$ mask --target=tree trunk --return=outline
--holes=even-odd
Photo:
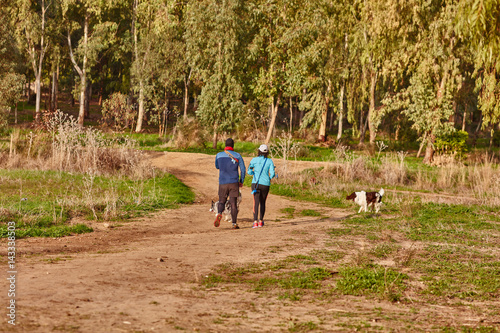
[[[41,94],[41,72],[39,72],[36,74],[35,83],[36,102],[35,111],[35,121],[38,122],[40,118],[40,114]]]
[[[104,86],[104,80],[102,79],[100,83],[99,94],[99,98],[98,103],[99,107],[103,108],[102,107],[103,100]]]
[[[184,112],[183,117],[185,121],[187,118],[187,113],[189,102],[189,91],[190,79],[192,71],[190,68],[190,71],[188,75],[184,77]]]
[[[92,93],[92,86],[90,82],[87,82],[87,84],[85,94],[85,103],[84,107],[85,111],[85,118],[88,119],[90,118],[90,104]]]
[[[52,96],[52,108],[53,110],[57,110],[58,108],[58,92],[59,72],[60,67],[59,62],[59,60],[57,63],[55,72],[53,73]]]
[[[217,126],[214,126],[214,130],[212,146],[213,149],[217,149],[217,138],[218,140]]]
[[[399,113],[397,117],[397,122],[395,134],[395,141],[398,141],[399,139],[399,135],[401,127],[401,116]]]
[[[71,43],[70,34],[68,30],[68,39],[70,50],[70,56],[74,66],[80,76],[80,93],[78,121],[79,126],[83,127],[84,123],[85,111],[85,102],[87,81],[86,74],[87,57],[88,37],[89,13],[85,13],[83,45],[84,47],[82,69],[78,66],[74,57],[71,47]]]
[[[360,115],[360,122],[359,129],[360,133],[359,144],[360,146],[364,145],[365,136],[366,132],[366,128],[365,124],[366,122],[364,118],[364,114],[363,110],[361,110]]]
[[[465,104],[464,109],[462,123],[462,131],[465,131],[466,126],[467,110],[467,104]]]
[[[321,116],[321,120],[319,132],[318,139],[321,142],[325,142],[327,138],[326,133],[327,122],[328,110],[329,101],[331,88],[331,82],[329,79],[328,83],[328,87],[327,90],[325,94],[325,102],[324,109]]]
[[[345,82],[343,82],[341,86],[340,92],[339,103],[339,113],[338,126],[337,141],[341,139],[342,134],[343,130],[343,125],[344,105],[343,101],[344,97],[345,87]]]
[[[434,148],[433,144],[435,140],[435,135],[431,133],[428,137],[426,150],[423,162],[424,164],[428,164],[432,163],[433,159],[434,152]]]
[[[278,107],[280,103],[281,93],[280,93],[277,98],[276,100],[276,104],[271,104],[271,121],[269,125],[268,132],[266,137],[265,144],[268,144],[272,136],[278,111]]]
[[[31,98],[31,83],[30,78],[31,78],[29,74],[27,76],[28,80],[27,81],[28,84],[27,95],[28,104],[30,102]]]
[[[132,34],[134,41],[134,51],[135,63],[138,70],[137,71],[136,75],[138,75],[139,83],[138,117],[135,132],[142,132],[142,127],[144,115],[144,84],[142,74],[142,68],[140,67],[138,49],[138,38],[136,26],[137,14],[138,0],[134,0],[133,9]]]
[[[139,81],[140,88],[139,89],[138,108],[138,118],[135,131],[137,133],[142,131],[142,127],[144,115],[144,91],[143,82],[141,78]]]
[[[40,113],[41,93],[41,84],[42,68],[44,57],[48,44],[49,43],[45,44],[45,14],[48,7],[45,6],[45,2],[46,1],[42,0],[42,4],[41,9],[42,9],[41,22],[40,50],[40,52],[37,65],[37,59],[36,49],[28,27],[25,30],[28,42],[28,52],[30,56],[35,77],[36,100],[35,107],[35,121],[38,122],[40,118]]]
[[[370,145],[374,145],[376,137],[377,131],[376,125],[374,124],[375,108],[375,94],[377,79],[378,75],[377,72],[372,70],[370,76],[370,89],[369,104],[369,108],[367,118],[370,135]]]
[[[290,129],[290,133],[292,133],[293,127],[293,103],[291,95],[289,99],[290,115],[290,123],[289,125]]]

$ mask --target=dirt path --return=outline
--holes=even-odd
[[[218,289],[206,290],[198,288],[197,282],[217,265],[224,263],[248,263],[279,259],[294,254],[305,254],[314,249],[321,249],[329,239],[325,231],[330,228],[341,226],[341,220],[354,212],[298,203],[271,195],[268,200],[266,228],[252,229],[250,189],[244,188],[239,220],[241,230],[230,230],[230,223],[223,222],[218,229],[213,226],[214,215],[208,211],[211,199],[215,199],[217,191],[217,173],[214,167],[214,156],[179,153],[156,153],[151,156],[152,164],[174,174],[196,192],[196,203],[173,210],[167,210],[111,229],[98,224],[94,233],[57,239],[25,239],[17,241],[18,269],[16,286],[17,326],[8,325],[4,318],[0,324],[0,332],[174,332],[178,331],[221,332],[286,332],[294,322],[320,322],[323,331],[354,331],[355,328],[342,325],[346,312],[358,312],[366,322],[389,330],[404,331],[405,321],[433,318],[434,322],[453,323],[460,319],[478,321],[474,313],[460,313],[429,306],[414,314],[411,306],[403,306],[382,301],[364,301],[359,298],[345,297],[324,302],[287,303],[239,290]],[[288,219],[279,211],[284,207],[310,208],[319,211],[328,218],[307,217]],[[377,307],[404,318],[403,322],[369,314]],[[311,162],[292,164],[295,170],[317,165]],[[0,284],[1,291],[9,290],[5,278]],[[362,243],[354,243],[352,247],[363,247]],[[251,159],[244,158],[247,166]]]

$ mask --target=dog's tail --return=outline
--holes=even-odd
[[[381,188],[381,191],[380,189],[379,193],[381,197],[383,196],[385,192],[383,188]]]

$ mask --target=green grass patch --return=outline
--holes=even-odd
[[[307,210],[303,210],[299,213],[303,216],[321,216],[321,213],[311,209],[305,209]]]
[[[59,237],[76,233],[89,232],[93,230],[83,225],[68,225],[66,221],[75,216],[83,216],[88,219],[107,220],[121,220],[142,215],[159,209],[174,208],[183,203],[191,203],[194,199],[194,194],[189,188],[172,175],[168,174],[162,174],[153,178],[142,180],[134,180],[121,177],[92,177],[88,175],[53,171],[13,170],[0,170],[0,179],[2,183],[0,198],[0,237],[6,237],[6,223],[12,221],[16,222],[16,234],[17,238],[28,237]]]
[[[285,218],[293,219],[292,218],[294,217],[295,209],[294,207],[287,207],[285,208],[280,209],[281,214],[282,213],[285,214]]]
[[[363,267],[352,267],[346,266],[341,269],[339,273],[341,278],[337,281],[336,290],[343,294],[352,295],[372,295],[392,301],[398,301],[402,298],[402,294],[406,287],[405,280],[407,280],[408,276],[395,270],[376,265],[368,265]]]
[[[412,226],[406,233],[409,239],[417,241],[424,241],[445,242],[451,244],[481,245],[498,246],[498,238],[500,231],[500,224],[494,222],[499,219],[493,213],[489,213],[478,206],[450,205],[444,204],[426,203],[419,205],[413,209],[413,214],[409,217],[407,223]],[[485,238],[485,234],[494,235],[488,239]]]
[[[428,246],[425,251],[414,260],[411,267],[422,275],[422,280],[427,287],[421,293],[428,296],[465,299],[473,299],[486,300],[497,299],[500,295],[500,262],[497,257],[490,255],[486,255],[477,251],[451,246]]]

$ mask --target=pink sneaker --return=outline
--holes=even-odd
[[[264,226],[264,222],[263,221],[259,221],[258,223],[258,227],[263,227]]]
[[[257,228],[259,226],[257,221],[254,221],[252,229],[253,228]]]

